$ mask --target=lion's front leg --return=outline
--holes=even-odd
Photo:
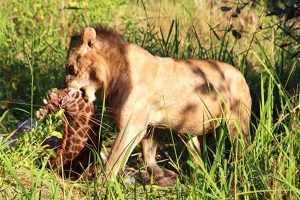
[[[135,121],[134,119],[132,122],[130,122],[122,128],[120,129],[109,156],[107,161],[106,166],[105,172],[108,180],[110,181],[114,180],[120,169],[123,169],[132,151],[136,146],[136,145],[140,143],[143,138],[145,137],[147,129],[147,123],[138,123],[139,120]]]

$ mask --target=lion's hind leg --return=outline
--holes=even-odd
[[[158,134],[161,134],[161,131],[159,129],[155,129],[153,133],[149,134],[141,141],[143,157],[144,161],[147,166],[147,170],[151,177],[147,182],[149,183],[153,180],[154,183],[160,186],[169,186],[174,185],[178,175],[174,172],[173,171],[161,168],[157,163],[156,158],[155,159],[157,148],[159,143],[157,138]]]
[[[230,112],[227,118],[228,119],[227,124],[228,130],[230,134],[232,140],[237,141],[238,148],[238,153],[241,154],[244,150],[248,151],[249,148],[251,144],[251,140],[249,131],[250,115],[249,110],[245,104],[239,101],[239,102],[231,104],[230,111]]]

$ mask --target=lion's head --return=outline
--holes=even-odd
[[[95,28],[87,27],[81,32],[73,35],[70,42],[66,65],[66,79],[65,79],[67,87],[78,89],[82,90],[85,99],[89,101],[93,101],[96,99],[95,92],[98,91],[107,98],[110,99],[109,103],[111,107],[118,107],[124,104],[128,96],[131,89],[131,83],[129,65],[129,61],[127,57],[128,44],[119,33],[109,28],[102,26],[98,26]]]
[[[68,87],[82,90],[84,94],[86,100],[91,101],[95,101],[95,92],[104,84],[104,80],[106,67],[106,62],[103,56],[97,52],[99,43],[96,38],[96,31],[92,28],[88,27],[84,29],[83,34],[79,34],[72,36],[69,48],[67,60],[65,68],[66,68],[66,82]]]
[[[85,97],[88,101],[93,101],[96,99],[95,92],[101,88],[103,95],[116,95],[113,93],[118,93],[120,96],[120,87],[122,87],[124,91],[130,87],[128,64],[126,56],[127,52],[126,51],[128,43],[122,39],[122,36],[113,30],[102,26],[99,26],[94,29],[90,27],[85,28],[81,33],[76,34],[71,37],[66,65],[66,83],[68,87],[82,90]]]

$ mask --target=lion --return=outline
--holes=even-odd
[[[249,126],[252,101],[247,83],[241,72],[231,65],[213,60],[179,60],[167,57],[155,56],[139,46],[125,41],[119,33],[107,27],[100,26],[95,28],[87,27],[81,32],[71,36],[66,65],[66,83],[68,87],[82,90],[87,101],[95,101],[97,90],[101,93],[105,99],[107,109],[113,112],[118,132],[105,166],[105,173],[109,181],[115,180],[117,174],[124,166],[132,150],[140,143],[142,148],[143,159],[147,167],[148,172],[152,174],[155,183],[162,186],[173,185],[177,177],[176,173],[158,166],[155,156],[158,144],[156,135],[161,133],[155,131],[153,136],[147,133],[147,127],[151,126],[160,129],[173,129],[177,134],[190,136],[189,149],[192,154],[199,153],[201,149],[199,140],[202,135],[209,133],[220,125],[220,119],[226,120],[228,129],[233,140],[237,139],[241,134],[246,147],[250,145]]]

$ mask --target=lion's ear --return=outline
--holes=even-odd
[[[83,43],[89,46],[90,48],[92,44],[95,43],[96,39],[96,32],[94,28],[88,27],[84,29],[83,38]]]

